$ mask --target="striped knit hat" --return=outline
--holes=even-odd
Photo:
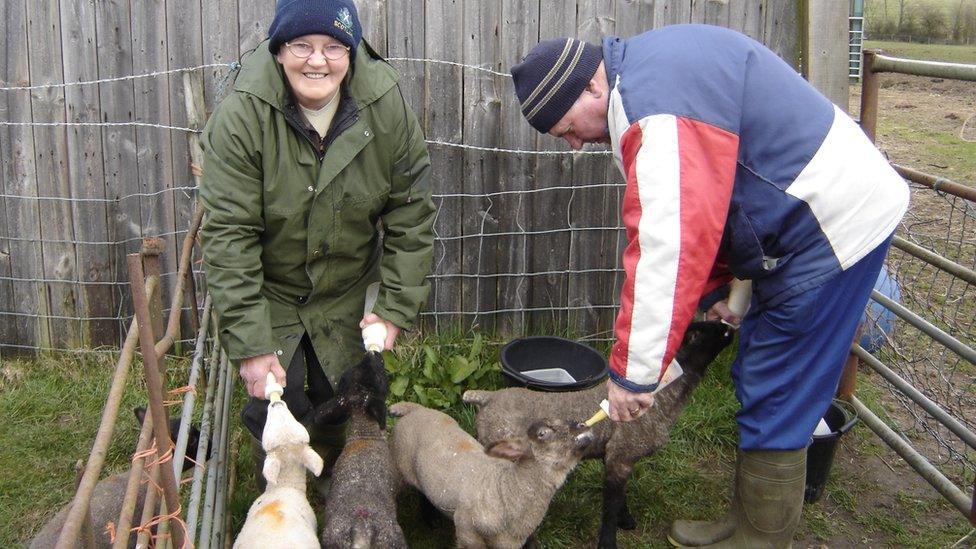
[[[582,93],[603,60],[602,49],[596,45],[570,38],[561,38],[541,42],[532,49],[522,62],[512,67],[511,71],[517,95],[521,104],[523,114],[531,125],[541,133],[546,133],[566,114]]]

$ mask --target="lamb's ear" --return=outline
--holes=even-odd
[[[316,476],[320,475],[324,466],[323,460],[319,454],[309,446],[305,446],[303,451],[302,458],[303,465]]]
[[[280,460],[276,454],[272,453],[266,456],[262,472],[265,479],[268,483],[276,483],[280,470],[281,465]]]
[[[133,411],[140,425],[144,423],[147,411],[145,407],[140,406],[140,407],[135,407]]]
[[[517,462],[526,456],[528,452],[525,446],[516,441],[510,440],[505,440],[496,443],[486,449],[486,453],[490,456],[508,460],[513,462]]]
[[[463,402],[469,404],[473,404],[478,407],[480,407],[488,403],[491,399],[492,391],[474,390],[468,390],[463,393],[462,398]]]

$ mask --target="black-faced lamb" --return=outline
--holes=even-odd
[[[392,441],[393,456],[402,479],[422,492],[431,503],[454,521],[457,545],[463,547],[520,548],[544,518],[552,498],[593,440],[592,431],[580,423],[553,419],[542,419],[529,426],[518,436],[496,442],[488,451],[446,414],[409,402],[399,402],[390,408],[391,415],[400,417],[393,430]]]
[[[112,539],[108,525],[116,523],[121,513],[122,505],[131,470],[112,475],[101,480],[95,485],[89,504],[89,511],[94,537],[94,548],[112,548]],[[48,549],[55,546],[71,508],[70,501],[56,513],[38,532],[29,545],[30,549]],[[199,441],[200,431],[191,425],[188,439],[186,455],[195,457]],[[141,517],[148,484],[143,483],[139,486],[133,517]],[[170,423],[170,435],[175,437],[179,430],[180,418],[171,418]],[[141,426],[144,421],[146,409],[141,407],[133,410]],[[183,471],[193,468],[193,462],[185,459]],[[129,537],[129,547],[135,547],[136,535]],[[79,539],[73,546],[80,549],[83,545]]]
[[[670,431],[692,392],[698,385],[708,366],[732,340],[732,331],[720,322],[698,322],[690,324],[676,358],[685,373],[656,394],[653,404],[643,416],[630,423],[600,422],[591,429],[596,440],[585,449],[584,458],[602,458],[605,465],[602,517],[599,544],[601,548],[616,548],[616,528],[633,529],[636,524],[626,504],[626,485],[636,462],[641,458],[652,454],[664,446],[668,440]],[[607,395],[607,385],[602,383],[590,389],[576,392],[546,393],[517,388],[489,391],[468,390],[463,395],[464,402],[476,405],[478,409],[476,424],[478,439],[487,447],[510,438],[540,418],[553,416],[584,419],[590,417]]]
[[[321,537],[322,546],[327,549],[406,548],[407,544],[396,518],[396,494],[397,482],[391,453],[385,434],[388,381],[381,355],[377,352],[368,352],[363,360],[345,373],[339,381],[337,396],[316,410],[311,420],[315,422],[333,423],[341,416],[348,416],[346,443],[333,469],[332,482],[325,508],[324,526]]]

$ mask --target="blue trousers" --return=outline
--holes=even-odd
[[[890,238],[861,260],[821,286],[799,294],[770,309],[749,311],[741,323],[738,355],[732,366],[732,375],[737,398],[742,406],[736,417],[740,438],[739,445],[742,450],[794,450],[807,447],[817,424],[827,410],[836,391],[859,321],[888,251]]]

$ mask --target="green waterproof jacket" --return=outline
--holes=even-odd
[[[326,137],[321,140],[299,113],[280,66],[263,43],[245,59],[232,91],[212,114],[203,133],[204,164],[200,195],[206,209],[202,230],[204,270],[218,316],[220,340],[232,361],[273,352],[287,368],[303,333],[308,333],[322,366],[333,385],[344,370],[362,358],[363,350],[358,324],[363,312],[365,288],[377,280],[381,286],[373,312],[402,328],[411,328],[429,289],[425,280],[433,251],[434,206],[431,199],[430,162],[422,130],[398,88],[396,72],[363,42],[341,89],[341,103]]]

